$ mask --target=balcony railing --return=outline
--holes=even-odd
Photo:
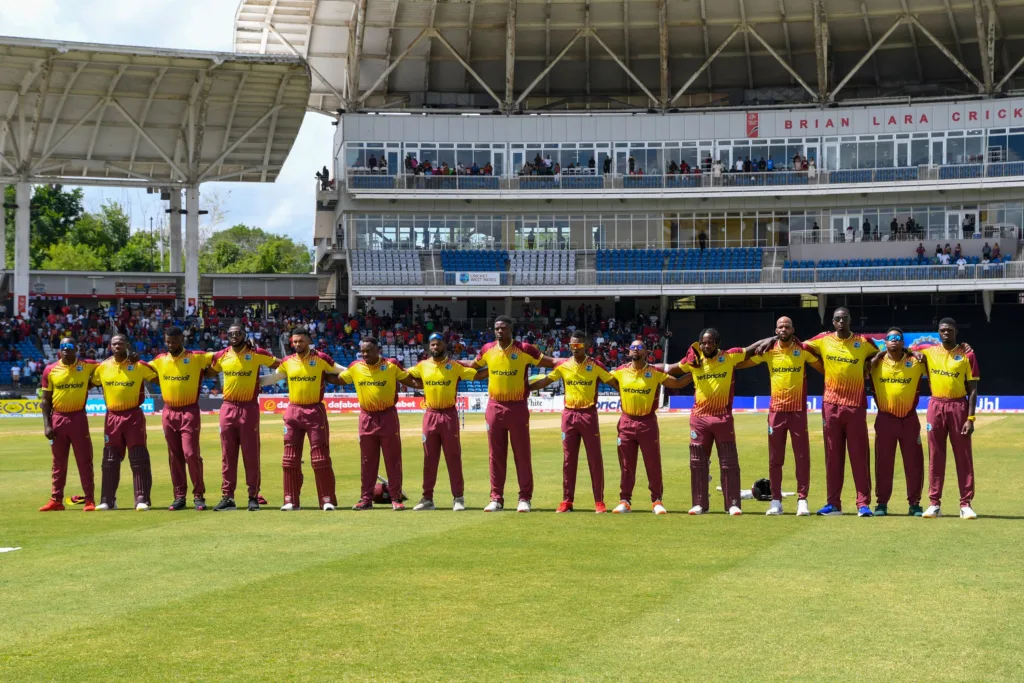
[[[950,281],[1019,278],[1024,276],[1024,263],[1018,262],[970,265],[933,265],[891,266],[860,268],[790,268],[780,270],[782,283],[852,283],[885,281],[898,282],[921,281]]]
[[[997,225],[983,225],[977,235],[969,232],[964,234],[960,225],[954,227],[918,226],[910,231],[903,230],[893,233],[888,225],[872,226],[878,230],[867,235],[861,225],[851,230],[794,230],[789,233],[791,245],[864,242],[924,242],[929,258],[932,254],[931,249],[936,241],[944,242],[977,239],[996,240],[1017,240],[1021,229],[1012,224],[999,224]]]
[[[624,190],[703,190],[718,188],[741,190],[746,188],[909,183],[927,181],[970,181],[1024,176],[1024,161],[1000,162],[953,165],[855,169],[794,171],[785,170],[745,173],[727,171],[706,173],[641,175],[596,175],[587,170],[579,171],[575,169],[555,175],[492,176],[478,175],[389,175],[357,168],[348,169],[345,180],[348,191],[425,192],[562,192]]]

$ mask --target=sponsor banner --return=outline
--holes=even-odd
[[[1024,396],[978,396],[977,413],[1024,412]],[[734,400],[734,411],[749,412],[768,412],[770,403],[770,396],[743,397],[737,396]],[[690,411],[693,406],[693,395],[689,396],[669,396],[668,411]],[[812,412],[820,412],[822,408],[822,396],[809,396],[807,402],[807,409]],[[923,411],[927,410],[930,397],[921,395],[917,411]],[[868,396],[868,412],[877,412],[877,406],[873,396]]]
[[[0,400],[0,417],[38,417],[42,415],[40,399],[18,399],[14,400]],[[85,407],[87,415],[106,415],[106,407],[102,398],[88,398]],[[142,403],[141,407],[144,413],[151,414],[155,412],[155,404],[153,398],[148,398]]]
[[[468,286],[499,286],[501,283],[501,273],[497,272],[457,272],[455,279],[456,284]]]
[[[342,395],[326,395],[323,401],[328,413],[352,413],[361,411],[356,395],[344,394]],[[265,414],[283,414],[291,403],[286,395],[262,395],[258,400],[261,412]],[[395,408],[400,412],[421,412],[425,410],[422,397],[413,397],[399,396]],[[470,399],[466,396],[458,396],[456,405],[461,410],[470,410]]]
[[[759,138],[759,114],[756,112],[748,112],[746,116],[746,136],[749,138]]]

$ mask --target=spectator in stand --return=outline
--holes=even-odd
[[[917,261],[920,265],[926,262],[926,256],[925,258],[926,251],[923,246],[923,242],[921,242],[916,250],[917,256]]]
[[[946,243],[946,244],[943,250],[943,253],[948,256],[952,256],[952,252],[951,247],[949,243]]]
[[[992,248],[987,241],[984,245],[982,251],[983,258],[988,259],[986,260],[991,260]]]
[[[961,258],[963,254],[962,253],[962,247],[960,243],[958,243],[955,248],[953,255],[953,260],[958,262]]]
[[[994,262],[999,262],[1001,258],[1001,252],[1000,247],[998,242],[996,242],[993,247],[991,252],[992,256],[991,260]]]
[[[950,255],[947,251],[943,251],[939,257],[939,265],[950,265],[950,261],[951,259]]]
[[[707,249],[708,243],[708,237],[703,228],[698,235],[698,241],[700,250],[703,251]]]
[[[963,277],[966,273],[966,269],[967,261],[961,254],[956,261],[956,265],[958,266],[958,275]]]
[[[774,163],[773,158],[769,156],[766,163],[766,170],[769,171],[774,171]]]
[[[377,160],[374,154],[371,153],[367,161],[367,168],[371,171],[375,171],[377,167]]]
[[[942,248],[940,244],[936,245],[935,257],[937,258],[941,256],[943,252]]]
[[[20,388],[21,384],[21,370],[18,364],[12,364],[10,372],[11,372],[12,387],[16,389]]]

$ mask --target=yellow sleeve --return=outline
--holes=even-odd
[[[596,371],[599,381],[606,384],[613,379],[612,374],[600,366],[596,366]]]
[[[477,369],[464,366],[460,364],[456,363],[454,366],[458,368],[457,372],[460,379],[465,380],[473,380],[475,377],[478,371]]]
[[[397,365],[393,365],[396,380],[402,380],[408,378],[410,374],[409,372]]]
[[[354,379],[353,374],[350,368],[348,368],[338,375],[342,382],[346,384],[350,384],[354,383]]]
[[[746,355],[744,351],[729,353],[728,356],[730,363],[734,366],[739,364],[746,360]]]
[[[145,381],[148,381],[158,377],[158,374],[154,368],[148,363],[140,361],[141,371],[142,376]]]
[[[419,363],[417,365],[413,367],[408,370],[408,375],[414,378],[421,379],[422,377]]]
[[[557,380],[563,379],[562,365],[559,365],[554,368],[548,371],[546,376],[548,379]]]
[[[102,386],[102,381],[98,367],[92,374],[89,381],[91,385],[96,386]]]
[[[759,364],[766,363],[766,355],[751,355],[747,360],[751,363],[755,365]]]
[[[652,369],[652,377],[658,384],[662,384],[662,383],[671,376],[658,370]]]
[[[204,369],[211,368],[213,364],[213,353],[201,353],[202,363],[201,367]]]

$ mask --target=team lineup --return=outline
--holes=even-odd
[[[706,328],[677,364],[649,365],[643,341],[630,343],[627,363],[610,371],[587,354],[589,340],[582,331],[571,334],[569,359],[555,359],[514,338],[512,319],[499,315],[493,324],[494,341],[484,345],[472,362],[450,359],[445,338],[435,333],[428,340],[428,357],[410,369],[382,356],[376,338],[362,338],[359,359],[346,368],[312,347],[310,333],[299,327],[290,335],[293,354],[281,359],[253,344],[239,324],[228,328],[228,347],[215,353],[186,350],[181,328],[167,327],[164,352],[148,363],[129,352],[128,338],[116,334],[109,343],[113,355],[101,363],[79,358],[74,338],[61,341],[58,358],[42,374],[43,430],[52,450],[52,497],[40,511],[62,511],[70,455],[74,451],[87,511],[115,509],[122,463],[127,455],[132,474],[135,510],[150,509],[153,481],[144,414],[145,382],[158,383],[163,397],[162,426],[167,441],[174,510],[185,509],[190,479],[195,510],[207,508],[200,434],[199,392],[203,378],[222,375],[224,401],[219,416],[222,457],[222,497],[214,511],[234,510],[240,454],[251,512],[266,503],[261,494],[259,387],[287,380],[289,403],[283,418],[283,511],[300,510],[303,452],[308,441],[319,509],[334,510],[338,505],[325,396],[328,385],[354,384],[359,405],[360,497],[353,510],[369,510],[381,499],[404,511],[402,442],[396,402],[400,386],[424,392],[422,497],[413,510],[435,510],[435,487],[442,453],[448,470],[454,511],[466,510],[457,398],[459,381],[487,379],[489,400],[485,411],[491,495],[484,512],[503,511],[510,446],[517,474],[517,512],[530,512],[534,489],[529,422],[528,394],[561,381],[566,395],[562,414],[563,494],[558,513],[573,511],[580,446],[585,448],[596,513],[607,512],[597,401],[600,384],[612,386],[622,399],[616,435],[621,487],[613,513],[630,513],[639,462],[642,455],[654,514],[665,514],[659,422],[660,388],[694,387],[694,405],[690,415],[691,516],[707,513],[711,506],[709,487],[712,449],[718,454],[724,510],[730,515],[742,515],[741,477],[732,410],[735,371],[764,363],[770,374],[771,394],[768,421],[769,515],[783,515],[782,477],[788,436],[795,460],[797,516],[811,515],[808,501],[811,466],[806,385],[808,366],[824,374],[823,421],[827,502],[817,515],[841,515],[846,457],[850,458],[858,516],[888,515],[898,446],[905,470],[909,516],[940,517],[948,440],[955,461],[961,518],[975,519],[972,441],[979,376],[978,364],[970,345],[958,343],[956,322],[946,317],[939,323],[940,344],[905,348],[902,329],[889,328],[880,351],[873,336],[852,332],[850,311],[837,307],[832,318],[834,330],[800,342],[789,317],[778,318],[775,334],[745,347],[722,348],[718,330]],[[89,387],[101,386],[106,407],[99,504],[95,497],[92,445],[85,408]],[[922,506],[925,466],[917,407],[923,380],[931,384],[926,423],[928,451],[928,508]],[[878,409],[875,421],[875,509],[871,509],[872,479],[867,418],[867,386],[872,386]],[[383,493],[378,483],[381,458],[388,478]],[[530,365],[550,371],[530,380]]]

